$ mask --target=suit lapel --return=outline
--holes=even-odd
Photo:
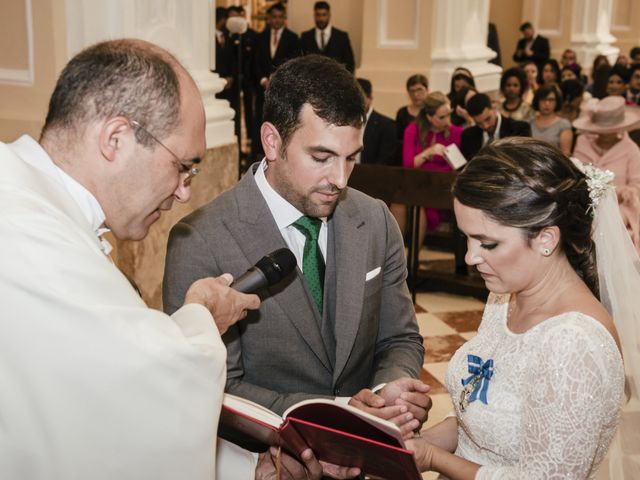
[[[238,206],[237,219],[233,218],[224,221],[252,266],[264,255],[277,249],[287,247],[268,206],[257,186],[253,177],[256,165],[253,165],[238,185],[235,197]],[[279,306],[312,350],[327,369],[331,371],[331,365],[320,332],[320,320],[305,286],[301,270],[296,268],[295,278],[289,283],[268,289],[269,295]]]
[[[329,232],[330,245],[334,247],[333,251],[328,253],[334,257],[335,273],[335,302],[334,315],[336,342],[336,355],[334,375],[334,381],[338,379],[344,368],[351,353],[360,324],[362,314],[366,269],[366,257],[368,249],[369,235],[369,229],[354,203],[349,201],[347,189],[347,197],[343,198],[330,221]]]

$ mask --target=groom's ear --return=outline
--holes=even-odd
[[[559,227],[555,226],[549,226],[542,229],[534,239],[532,247],[545,256],[549,256],[549,254],[545,254],[545,250],[553,253],[558,246],[561,237]]]

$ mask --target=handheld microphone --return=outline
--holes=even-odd
[[[231,288],[243,293],[254,293],[268,286],[272,286],[278,283],[293,271],[297,264],[294,254],[287,248],[281,248],[266,255],[245,273],[239,277],[231,284]]]

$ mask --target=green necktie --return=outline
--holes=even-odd
[[[323,222],[319,219],[306,216],[302,216],[295,222],[292,225],[304,235],[306,239],[304,248],[303,259],[303,273],[309,289],[321,315],[323,311],[323,288],[325,268],[324,260],[318,244],[318,240],[320,229]]]

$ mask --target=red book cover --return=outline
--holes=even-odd
[[[269,446],[280,446],[297,457],[305,448],[311,448],[318,459],[343,466],[358,467],[367,475],[394,480],[419,480],[421,477],[411,452],[406,449],[399,430],[393,423],[380,419],[350,406],[324,399],[306,400],[290,407],[285,413],[283,418],[263,407],[245,399],[225,394],[220,421],[222,436],[237,442],[242,436],[249,437],[263,449]],[[244,441],[244,446],[252,447]]]

